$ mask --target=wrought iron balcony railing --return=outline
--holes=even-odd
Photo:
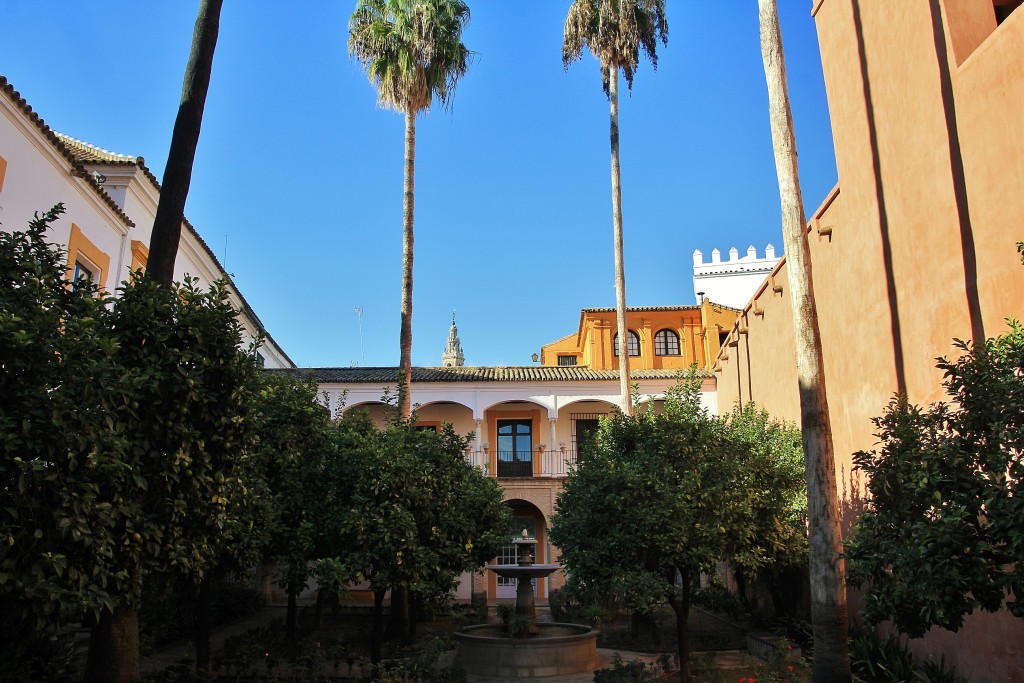
[[[525,454],[499,451],[467,449],[466,456],[469,463],[482,469],[487,476],[502,478],[565,478],[576,460],[576,452],[572,450],[538,450]]]

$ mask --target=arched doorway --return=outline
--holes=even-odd
[[[529,539],[537,541],[533,548],[535,564],[548,562],[546,521],[542,512],[532,503],[519,499],[513,499],[506,502],[512,510],[514,531],[510,534],[509,542],[501,547],[495,559],[495,564],[517,564],[520,558],[521,544],[513,543],[513,539],[522,538],[524,529]],[[488,572],[488,595],[490,599],[500,601],[515,601],[517,585],[516,580],[497,576],[492,572]],[[534,597],[539,600],[546,598],[548,589],[548,578],[534,580]]]

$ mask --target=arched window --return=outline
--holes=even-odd
[[[628,355],[637,357],[641,355],[640,350],[640,344],[639,337],[636,332],[628,329],[628,335],[629,339],[628,344]],[[619,344],[618,335],[616,334],[613,340],[613,353],[616,358],[619,354]]]
[[[677,356],[681,354],[680,347],[680,340],[678,334],[674,331],[670,329],[662,329],[655,334],[654,341],[654,352],[656,356]]]

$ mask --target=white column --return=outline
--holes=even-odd
[[[558,454],[556,439],[556,427],[557,417],[549,417],[549,439],[548,458],[550,465],[547,472],[547,476],[555,476],[556,472],[556,461]]]

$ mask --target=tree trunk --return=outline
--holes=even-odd
[[[400,348],[400,373],[398,395],[400,416],[403,421],[411,420],[411,375],[413,270],[414,256],[414,186],[416,115],[414,111],[405,114],[405,159],[404,182],[403,223],[403,249]]]
[[[297,595],[298,591],[290,581],[287,591],[287,606],[285,628],[285,638],[289,646],[294,645],[297,639]]]
[[[324,609],[328,596],[328,592],[321,587],[318,589],[316,597],[314,619],[315,628],[318,629],[322,628],[323,624],[323,615]]]
[[[388,637],[399,639],[409,637],[410,633],[409,604],[409,591],[407,587],[392,587],[389,620],[387,633]]]
[[[370,652],[371,663],[377,665],[381,660],[381,652],[383,636],[383,602],[386,591],[382,590],[374,590],[374,603],[373,622],[371,631]]]
[[[841,535],[832,439],[823,371],[821,343],[815,304],[806,228],[798,177],[794,129],[788,94],[783,50],[775,0],[758,0],[762,51],[768,92],[770,120],[782,208],[782,223],[790,296],[793,315],[808,501],[812,619],[815,652],[812,674],[814,682],[842,682],[851,680],[847,636],[848,629],[845,584],[845,567],[840,557]]]
[[[195,639],[196,657],[195,663],[197,675],[201,680],[205,680],[204,674],[209,673],[211,652],[210,643],[212,596],[212,580],[208,574],[199,582],[196,604],[196,613],[195,617],[196,633]]]
[[[84,679],[93,683],[133,683],[139,679],[139,660],[138,615],[137,610],[118,606],[113,613],[104,610],[91,634]]]
[[[629,341],[626,318],[627,316],[624,265],[619,148],[618,68],[613,66],[608,73],[610,110],[611,178],[613,219],[614,257],[617,333],[619,342],[620,405],[624,414],[633,415],[629,368]]]
[[[688,625],[690,606],[690,574],[686,571],[681,571],[682,585],[681,592],[677,597],[674,593],[669,595],[669,603],[673,610],[676,618],[677,646],[677,656],[679,660],[680,674],[679,680],[685,682],[690,681],[690,664],[689,660],[690,652]]]
[[[418,593],[410,591],[408,604],[409,626],[409,637],[415,639],[417,632],[417,625],[421,620],[425,621],[424,598]]]
[[[201,0],[196,21],[190,55],[185,74],[180,105],[174,125],[170,147],[163,177],[159,201],[151,235],[146,275],[169,288],[173,280],[174,264],[178,248],[185,205],[190,185],[193,164],[201,127],[219,29],[219,20],[223,0]]]

